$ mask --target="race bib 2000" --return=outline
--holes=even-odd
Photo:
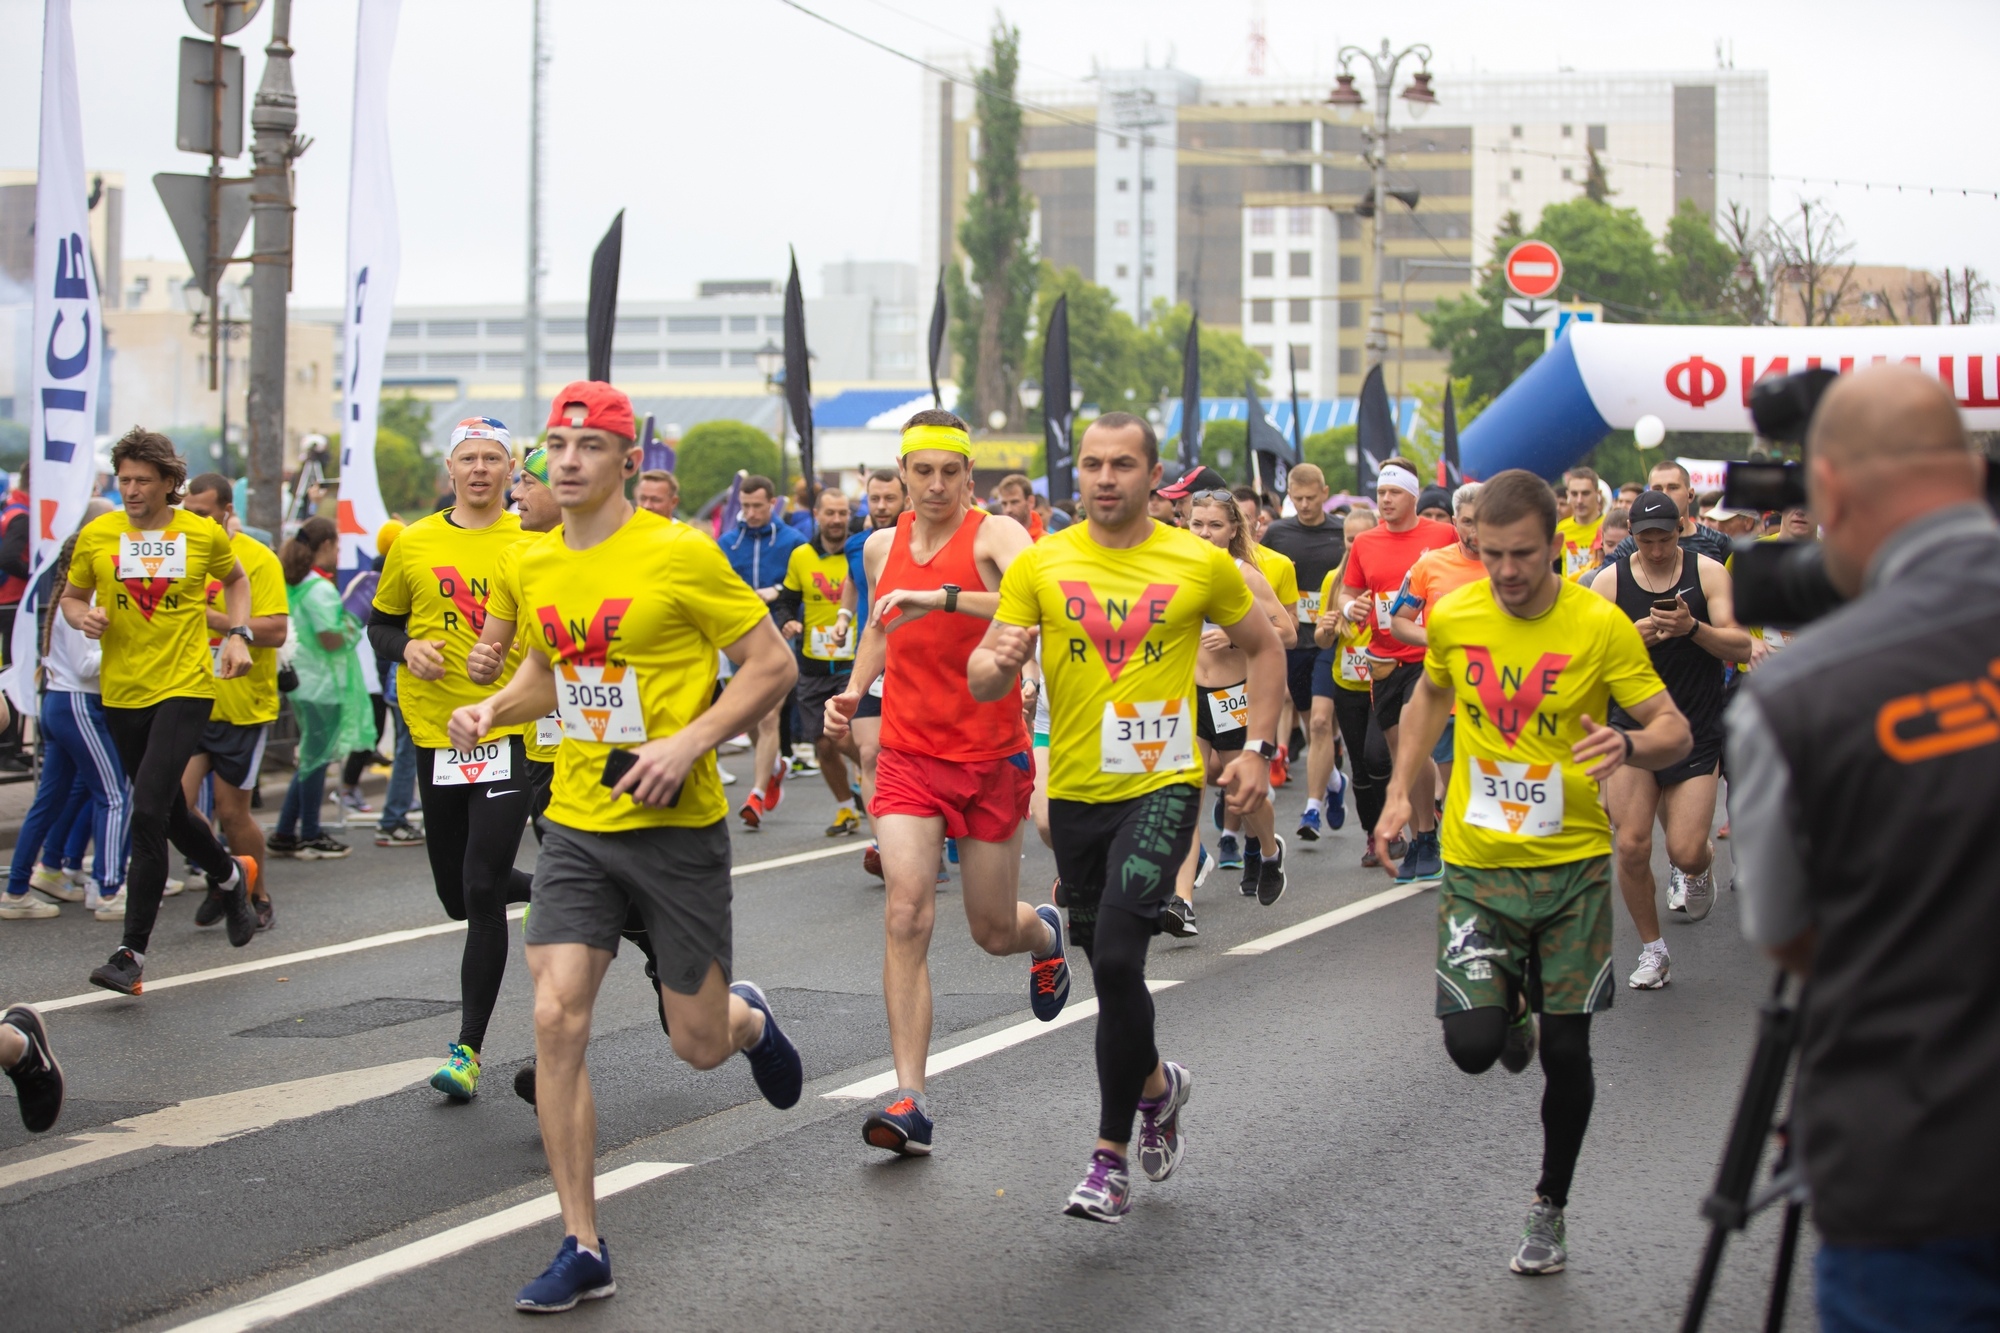
[[[1506,835],[1521,837],[1547,837],[1561,833],[1563,826],[1564,800],[1562,768],[1557,763],[1532,764],[1475,758],[1467,775],[1469,792],[1464,822]]]
[[[647,739],[638,674],[632,667],[583,666],[559,663],[557,667],[558,712],[564,734],[571,739],[621,745],[641,743]]]
[[[1101,726],[1101,772],[1118,774],[1144,774],[1162,770],[1173,771],[1191,766],[1194,758],[1194,726],[1187,700],[1178,698],[1162,701],[1124,702],[1106,701]]]
[[[432,783],[437,786],[455,786],[505,781],[511,778],[511,746],[505,738],[480,743],[465,750],[442,748],[434,751]]]

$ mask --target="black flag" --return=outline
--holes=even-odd
[[[1297,382],[1295,356],[1288,356],[1289,392],[1291,411],[1291,441],[1292,449],[1291,462],[1295,466],[1303,462],[1303,428]]]
[[[588,375],[592,381],[607,382],[611,380],[612,349],[622,246],[622,226],[623,212],[621,208],[592,255],[586,323]]]
[[[1199,324],[1197,314],[1191,318],[1184,346],[1181,431],[1178,461],[1189,470],[1200,463],[1202,426],[1200,408]]]
[[[814,441],[809,360],[802,292],[795,251],[785,292],[784,311],[784,357],[785,395],[799,442],[798,451],[801,473],[807,485],[807,504],[816,505],[818,485],[814,461]]]
[[[1377,486],[1377,474],[1382,463],[1397,452],[1397,435],[1395,418],[1386,391],[1381,365],[1377,364],[1368,371],[1360,394],[1358,414],[1356,475],[1360,494],[1373,495]]]
[[[1246,381],[1245,392],[1247,413],[1246,452],[1252,456],[1251,485],[1264,494],[1282,493],[1285,489],[1286,477],[1291,461],[1291,448],[1284,436],[1267,417],[1251,383]]]
[[[948,311],[943,268],[939,273],[930,325],[928,345],[930,384],[936,409],[942,406],[939,380],[948,323]]]
[[[1442,406],[1442,449],[1440,465],[1441,470],[1440,483],[1455,490],[1464,480],[1460,460],[1454,397],[1448,378]]]
[[[1066,295],[1059,297],[1050,313],[1045,342],[1042,371],[1046,475],[1051,504],[1073,498],[1074,488],[1070,432],[1073,424],[1072,387]]]

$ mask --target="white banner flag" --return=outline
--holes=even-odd
[[[390,147],[388,96],[389,78],[401,0],[359,0],[348,226],[344,409],[342,425],[338,525],[342,536],[341,579],[375,560],[374,534],[389,517],[382,500],[376,468],[375,445],[384,354],[391,326],[400,259],[399,232]]]
[[[89,212],[70,0],[46,0],[34,249],[31,419],[29,449],[31,484],[29,590],[20,603],[10,646],[15,669],[9,673],[6,689],[17,710],[34,711],[33,669],[39,657],[39,610],[52,590],[42,588],[63,540],[78,526],[94,482],[94,447],[103,344],[98,284],[89,248]]]

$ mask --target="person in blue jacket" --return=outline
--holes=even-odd
[[[719,542],[732,568],[767,604],[775,601],[784,579],[792,551],[806,544],[807,538],[794,526],[773,520],[776,485],[768,476],[746,475],[740,489],[740,512],[735,528],[722,534]],[[790,730],[782,721],[793,705],[789,695],[768,715],[758,721],[751,734],[754,742],[755,770],[745,808],[754,810],[759,819],[778,805],[788,761],[781,751],[781,732]]]

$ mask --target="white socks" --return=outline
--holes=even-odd
[[[1323,802],[1321,798],[1309,798],[1306,807],[1307,813],[1319,813],[1323,807]]]

